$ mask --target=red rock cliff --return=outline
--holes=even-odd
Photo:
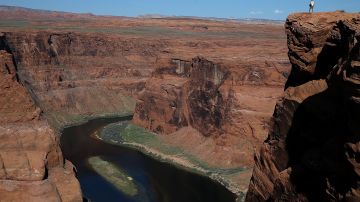
[[[18,32],[7,32],[2,35],[2,40],[13,54],[18,70],[18,78],[32,93],[38,104],[46,113],[50,113],[59,118],[61,123],[61,116],[74,115],[79,115],[83,116],[95,114],[117,112],[129,107],[123,105],[128,104],[124,101],[125,94],[132,97],[138,90],[143,88],[144,79],[150,74],[155,55],[163,44],[156,41],[151,42],[146,40],[127,40],[117,36],[93,35],[57,32],[32,32],[28,33]],[[102,99],[88,99],[92,97],[97,97]],[[136,55],[135,59],[131,58]]]
[[[288,38],[289,57],[292,64],[292,71],[287,83],[284,97],[278,102],[274,114],[270,132],[259,153],[255,158],[255,165],[246,200],[255,201],[360,201],[360,165],[358,159],[359,154],[360,116],[360,14],[335,13],[295,14],[288,17],[286,24],[286,30]]]
[[[220,132],[222,126],[226,120],[227,113],[231,96],[229,92],[225,94],[220,92],[220,88],[229,73],[226,69],[203,58],[194,58],[191,62],[174,59],[172,61],[171,67],[159,69],[155,72],[152,78],[147,82],[145,90],[139,98],[136,108],[134,118],[135,123],[151,130],[155,132],[168,134],[174,132],[180,128],[186,126],[192,126],[206,136]]]
[[[41,110],[35,105],[29,93],[19,81],[18,74],[16,66],[13,62],[13,56],[10,52],[4,41],[0,40],[0,140],[0,201],[82,201],[80,186],[75,176],[71,163],[64,161],[59,145],[58,139],[54,132],[46,122],[40,119]]]

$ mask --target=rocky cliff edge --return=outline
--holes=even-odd
[[[255,166],[246,201],[360,201],[360,166],[359,162],[360,108],[360,14],[334,13],[294,14],[289,16],[285,25],[288,39],[289,57],[292,64],[292,70],[286,85],[286,89],[283,97],[277,104],[272,120],[271,130],[259,153],[255,156]]]

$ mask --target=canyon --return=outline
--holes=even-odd
[[[69,180],[76,182],[70,162],[65,161],[58,146],[58,138],[65,127],[78,124],[97,117],[110,117],[134,115],[133,123],[158,133],[157,138],[171,147],[180,148],[191,155],[193,159],[217,169],[241,169],[240,174],[232,177],[230,172],[227,182],[238,188],[238,194],[245,195],[252,171],[254,149],[260,146],[268,131],[268,124],[277,99],[281,96],[283,87],[290,70],[290,66],[286,53],[286,41],[282,24],[268,22],[255,24],[232,21],[221,21],[202,19],[176,18],[135,18],[100,16],[42,11],[2,6],[0,14],[0,49],[4,57],[3,74],[12,79],[9,86],[23,89],[28,101],[13,101],[19,91],[3,95],[5,109],[3,116],[25,129],[33,129],[36,134],[45,136],[52,140],[48,148],[57,150],[59,163],[54,167],[64,169],[70,168]],[[36,155],[32,161],[43,159],[45,163],[39,165],[45,174],[36,178],[38,183],[51,179],[50,155],[47,159]],[[157,106],[164,114],[152,113],[154,104],[147,101],[161,101]],[[71,188],[72,194],[77,197],[81,194],[77,183],[75,188]],[[25,132],[17,131],[9,134],[19,134],[29,139]],[[16,198],[18,193],[9,191],[8,196]],[[195,102],[189,102],[186,93],[190,93]],[[20,183],[22,179],[12,179],[11,183]],[[46,195],[40,195],[35,201],[46,198]],[[42,127],[48,132],[35,131]],[[189,65],[197,70],[188,71]],[[196,84],[200,89],[191,89]],[[4,123],[5,128],[12,124]],[[16,140],[9,137],[10,142]],[[40,146],[45,143],[37,142]]]
[[[131,18],[43,11],[11,7],[0,7],[0,121],[0,193],[6,200],[51,201],[82,201],[82,195],[73,164],[65,159],[59,146],[59,139],[63,129],[96,118],[133,116],[132,127],[144,127],[157,145],[162,145],[180,151],[201,166],[194,166],[205,175],[218,174],[217,179],[238,196],[238,201],[282,201],[286,200],[313,201],[357,200],[359,196],[358,187],[358,156],[359,89],[359,15],[340,12],[308,14],[303,13],[290,15],[285,24],[274,22],[249,22],[183,18]],[[178,154],[172,156],[171,160],[189,167],[189,160]],[[161,149],[147,146],[145,150],[164,156]]]

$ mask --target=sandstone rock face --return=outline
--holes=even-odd
[[[163,44],[157,42],[120,40],[119,37],[97,36],[90,36],[82,34],[38,32],[26,34],[18,32],[16,33],[4,33],[2,39],[7,48],[13,54],[18,73],[18,78],[27,88],[36,102],[50,119],[60,122],[68,116],[87,116],[95,114],[103,114],[122,111],[131,111],[133,107],[131,101],[126,97],[133,96],[143,88],[144,79],[150,75],[150,65],[154,63],[152,57]],[[139,54],[137,60],[128,61],[127,57],[133,54]],[[144,51],[143,47],[150,47]]]
[[[145,89],[139,94],[135,111],[133,122],[158,134],[160,138],[174,146],[182,148],[212,166],[222,168],[244,168],[244,176],[238,178],[242,190],[246,189],[253,162],[252,158],[254,149],[261,143],[263,136],[267,131],[267,125],[276,101],[282,93],[281,87],[270,83],[276,74],[267,68],[253,67],[249,70],[243,67],[239,67],[232,63],[213,62],[201,57],[196,57],[189,61],[178,59],[172,59],[166,62],[161,62],[162,66],[156,69],[145,85]]]
[[[38,119],[40,110],[35,106],[27,92],[17,81],[16,70],[12,60],[12,55],[8,53],[4,50],[0,50],[0,65],[1,69],[0,74],[0,104],[1,102],[0,112],[2,115],[0,118],[0,122],[4,124],[11,122],[23,121],[34,120]]]
[[[40,120],[40,114],[41,110],[34,104],[29,93],[18,81],[17,69],[13,61],[13,56],[4,48],[0,53],[0,133],[0,197],[2,201],[82,201],[80,186],[76,178],[70,163],[65,164],[59,146],[59,142],[54,132],[45,121]],[[63,191],[68,188],[72,191]],[[63,180],[70,182],[64,184]]]
[[[285,26],[288,37],[289,57],[292,64],[292,71],[287,83],[284,97],[278,102],[274,114],[270,132],[260,151],[255,158],[255,166],[246,201],[356,201],[360,200],[359,163],[356,159],[359,154],[359,135],[360,107],[359,96],[360,82],[359,78],[360,30],[360,14],[338,13],[296,14],[289,16]]]
[[[229,71],[203,58],[194,58],[192,62],[173,59],[171,67],[157,70],[151,79],[147,82],[145,91],[139,98],[135,112],[134,118],[134,122],[155,132],[170,134],[185,126],[192,126],[206,136],[213,135],[220,132],[226,118],[231,95],[228,91],[226,96],[220,92],[220,88],[227,76]]]

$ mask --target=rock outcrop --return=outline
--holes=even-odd
[[[276,101],[281,94],[281,89],[268,83],[274,78],[275,73],[270,70],[258,66],[247,68],[233,64],[209,61],[203,57],[195,57],[191,61],[175,59],[160,62],[161,66],[156,69],[150,79],[146,82],[144,90],[138,96],[133,122],[158,134],[158,138],[162,139],[172,145],[180,148],[212,166],[218,168],[243,168],[242,174],[235,177],[240,182],[236,182],[242,191],[246,189],[251,173],[253,151],[261,142],[262,134],[266,134],[271,114]]]
[[[25,88],[17,82],[17,74],[16,69],[13,63],[12,55],[8,53],[4,50],[0,50],[0,72],[1,76],[0,83],[0,104],[1,102],[0,112],[2,115],[0,118],[0,122],[3,124],[14,122],[20,122],[24,121],[35,120],[39,118],[40,111],[35,105],[32,101]]]
[[[36,106],[28,92],[18,80],[18,74],[16,66],[13,62],[13,55],[3,48],[0,52],[0,148],[0,201],[82,201],[81,189],[76,177],[71,163],[64,161],[59,145],[58,138],[55,133],[45,121],[40,119],[41,110]],[[0,44],[0,48],[5,47]]]
[[[255,158],[255,165],[246,200],[253,201],[360,201],[360,165],[358,159],[359,154],[360,114],[360,14],[334,13],[295,14],[288,17],[286,24],[286,32],[288,37],[289,57],[292,64],[292,70],[286,85],[285,95],[277,104],[274,114],[270,132],[260,151]]]
[[[199,131],[206,136],[219,134],[223,125],[227,118],[227,113],[229,110],[231,99],[231,92],[221,93],[220,89],[222,85],[229,73],[226,69],[203,58],[197,57],[191,61],[186,61],[173,59],[171,67],[159,69],[155,72],[152,78],[147,82],[145,90],[138,100],[135,112],[134,119],[135,123],[155,132],[168,134],[172,133],[185,126],[191,126]]]

